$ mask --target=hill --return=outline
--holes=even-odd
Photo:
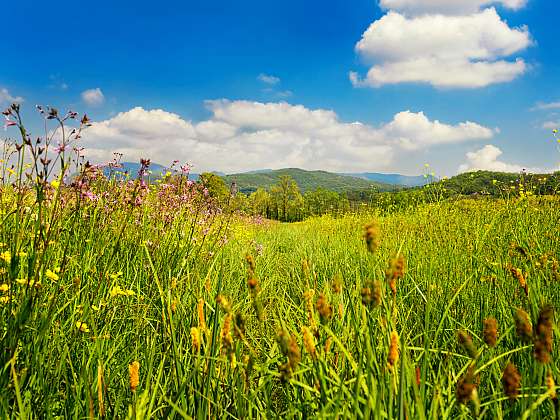
[[[239,191],[246,193],[250,193],[255,191],[259,188],[268,189],[279,181],[280,177],[284,175],[291,176],[296,182],[302,192],[315,190],[320,187],[330,191],[343,192],[355,190],[364,190],[375,188],[380,191],[391,191],[395,189],[394,185],[387,184],[347,175],[338,174],[324,171],[308,171],[296,168],[283,169],[266,171],[256,171],[248,173],[231,174],[224,177],[226,183],[231,184],[234,180],[237,184]]]
[[[405,175],[395,174],[371,173],[366,172],[362,173],[352,173],[342,174],[345,175],[355,177],[384,184],[397,185],[408,187],[414,187],[426,185],[428,183],[428,179],[422,175],[418,176],[409,176]]]

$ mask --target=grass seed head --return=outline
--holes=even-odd
[[[549,371],[546,378],[546,384],[549,395],[552,400],[557,400],[557,395],[555,382],[553,377],[552,372]]]
[[[532,338],[532,325],[528,314],[522,308],[517,308],[514,314],[514,317],[516,329],[516,333],[519,338],[522,342],[530,342]]]
[[[198,327],[191,327],[190,331],[192,344],[193,346],[193,351],[198,354],[200,352],[201,344],[201,329]]]
[[[315,339],[311,331],[308,327],[304,326],[303,328],[302,326],[302,336],[304,345],[306,352],[310,355],[312,359],[316,359],[317,355],[316,352],[316,348]]]
[[[537,361],[544,364],[549,363],[551,359],[551,355],[553,348],[553,334],[554,312],[553,308],[547,304],[540,311],[535,331],[534,344],[534,355]]]
[[[392,331],[390,337],[390,342],[388,354],[388,364],[389,368],[393,368],[398,360],[399,356],[399,337],[397,332],[396,331]]]
[[[477,387],[478,383],[477,378],[475,374],[475,364],[472,362],[467,371],[459,380],[457,384],[456,392],[456,396],[457,400],[460,404],[466,404],[473,399],[473,394]]]
[[[140,365],[138,361],[133,361],[129,366],[129,380],[130,388],[132,392],[135,392],[137,388],[139,385],[139,373]]]
[[[491,317],[484,320],[483,324],[484,326],[483,331],[483,335],[485,343],[490,347],[495,347],[497,341],[498,333],[498,327],[497,320]]]
[[[467,353],[472,359],[476,359],[477,357],[478,351],[472,340],[470,336],[467,332],[463,330],[459,330],[458,333],[458,341],[460,345],[464,348]]]
[[[379,246],[380,242],[379,227],[377,221],[373,221],[365,226],[365,230],[364,237],[368,251],[372,253],[376,251]]]
[[[521,383],[521,376],[518,371],[516,366],[512,363],[508,363],[503,373],[502,380],[505,395],[511,400],[516,399],[519,395]]]
[[[323,293],[321,293],[316,303],[316,308],[318,313],[320,317],[321,323],[327,323],[332,317],[333,312],[332,307]]]

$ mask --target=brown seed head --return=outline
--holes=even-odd
[[[534,355],[537,361],[544,364],[549,363],[551,359],[551,355],[553,348],[553,334],[554,312],[553,308],[548,305],[543,307],[539,313],[534,340]]]
[[[494,347],[496,345],[498,333],[498,326],[496,318],[487,318],[484,322],[483,335],[485,343],[490,347]]]
[[[503,373],[502,380],[505,395],[509,397],[510,400],[516,399],[519,394],[521,383],[521,377],[515,365],[511,363],[508,363]]]
[[[466,404],[473,398],[473,393],[477,386],[477,379],[474,373],[475,371],[475,365],[473,362],[469,367],[467,371],[459,380],[457,384],[456,392],[456,396],[457,400],[460,404]]]
[[[306,350],[306,352],[310,355],[312,359],[316,359],[317,356],[316,351],[315,343],[315,339],[310,329],[306,326],[302,327],[302,335],[304,346]]]
[[[470,336],[467,332],[463,330],[459,330],[458,333],[458,341],[461,346],[465,349],[467,353],[471,358],[476,359],[477,357],[478,351],[475,346]]]
[[[530,342],[532,338],[532,325],[530,321],[529,316],[523,309],[517,308],[514,314],[514,317],[516,329],[516,333],[520,340],[524,342]]]
[[[328,322],[331,319],[333,311],[331,306],[326,297],[323,293],[321,293],[316,303],[316,308],[319,314],[321,322],[324,323]]]
[[[369,252],[374,253],[377,249],[379,245],[380,241],[379,234],[379,229],[378,225],[376,221],[372,221],[372,222],[366,225],[365,228],[364,238],[366,242],[367,248]]]

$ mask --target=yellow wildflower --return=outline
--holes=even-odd
[[[113,287],[110,291],[110,295],[111,297],[124,296],[134,296],[135,294],[136,293],[132,290],[128,289],[123,289],[119,286],[118,285]]]
[[[59,280],[59,276],[54,272],[49,269],[47,269],[45,273],[46,277],[49,279],[53,281],[57,281]]]
[[[8,296],[4,296],[0,297],[0,303],[5,304],[9,302],[10,301],[10,297]]]
[[[89,333],[90,331],[89,327],[88,326],[85,322],[81,321],[77,321],[76,323],[76,327],[82,332],[85,333]]]
[[[4,260],[8,265],[11,261],[11,255],[10,251],[5,251],[1,253],[0,254],[0,260]]]
[[[9,285],[4,283],[0,285],[0,292],[5,292],[9,291],[10,288]]]

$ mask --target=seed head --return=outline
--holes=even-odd
[[[389,267],[386,271],[386,278],[392,291],[394,296],[396,296],[397,289],[396,286],[397,280],[404,277],[405,267],[405,262],[403,254],[398,254],[396,257],[392,258],[390,262]]]
[[[477,357],[478,351],[473,342],[471,337],[470,336],[467,332],[463,330],[459,330],[458,333],[458,341],[460,345],[464,348],[467,353],[472,359],[476,359]]]
[[[521,383],[521,377],[516,367],[513,363],[508,363],[503,373],[502,380],[505,395],[509,397],[510,401],[516,399],[519,394]]]
[[[200,328],[196,327],[191,327],[190,333],[194,352],[197,353],[201,352],[200,351],[201,343],[201,332]]]
[[[317,356],[316,351],[315,343],[315,339],[310,329],[306,326],[302,327],[302,336],[304,345],[306,352],[310,355],[312,359],[316,359]]]
[[[364,239],[365,239],[368,251],[372,253],[376,251],[378,247],[380,242],[379,233],[379,229],[378,225],[376,221],[373,221],[368,224],[365,227]]]
[[[456,392],[456,396],[457,400],[460,404],[466,404],[473,398],[473,394],[476,389],[477,385],[477,379],[474,373],[475,371],[475,364],[471,362],[471,364],[466,372],[459,380],[457,384]]]
[[[200,298],[198,301],[197,307],[198,317],[199,322],[198,325],[201,331],[206,331],[207,329],[204,312],[204,299]]]
[[[392,330],[390,338],[390,343],[388,355],[388,364],[389,368],[393,368],[398,360],[399,356],[399,337],[397,332]]]
[[[532,338],[532,325],[530,321],[529,316],[523,309],[519,308],[514,312],[514,317],[516,329],[516,333],[520,340],[524,342],[530,342]]]
[[[316,303],[316,308],[319,314],[321,322],[323,324],[327,322],[331,319],[333,311],[331,306],[326,297],[323,293],[321,293]]]
[[[557,400],[557,396],[555,382],[551,372],[549,371],[546,378],[546,384],[550,398],[553,400]]]
[[[483,335],[485,343],[490,347],[494,347],[496,345],[498,333],[498,326],[496,318],[487,318],[483,323],[484,326],[483,331]]]
[[[140,365],[138,361],[133,361],[129,366],[129,380],[130,388],[132,392],[135,392],[139,384],[139,371]]]
[[[553,308],[548,305],[543,307],[539,313],[534,340],[534,355],[538,362],[545,364],[550,362],[552,350],[553,350],[553,334],[554,312]]]

